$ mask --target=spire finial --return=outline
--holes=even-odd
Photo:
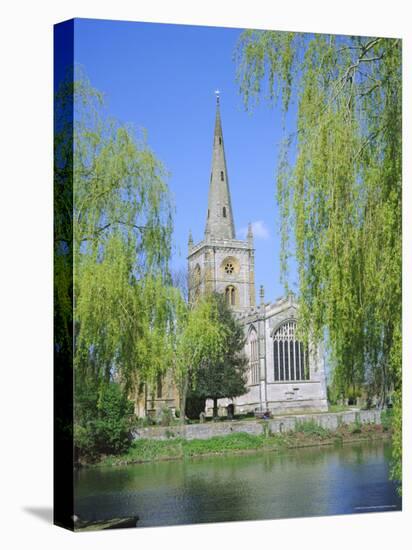
[[[189,230],[188,246],[190,247],[193,246],[193,239],[191,230]]]
[[[248,225],[247,239],[249,242],[253,242],[253,231],[251,222],[249,222]]]
[[[216,101],[218,105],[219,103],[220,97],[220,93],[221,93],[219,89],[216,89],[214,93],[215,93],[216,97]]]
[[[263,305],[264,305],[264,289],[263,285],[260,285],[260,304]]]

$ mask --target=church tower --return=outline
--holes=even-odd
[[[251,225],[249,227],[246,241],[236,239],[234,219],[232,209],[228,174],[225,155],[220,109],[220,100],[217,94],[211,169],[205,231],[203,240],[197,244],[193,244],[191,234],[189,238],[188,262],[189,278],[189,299],[194,302],[200,295],[210,292],[224,293],[227,303],[236,311],[244,311],[255,305],[253,236]]]

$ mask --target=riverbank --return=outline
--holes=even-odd
[[[334,430],[325,429],[314,422],[306,422],[296,426],[295,430],[283,433],[271,433],[268,429],[265,434],[257,435],[240,432],[222,436],[216,436],[206,439],[193,439],[189,440],[178,437],[166,440],[146,439],[142,438],[134,441],[127,453],[117,456],[105,456],[96,465],[103,466],[120,466],[139,463],[170,460],[178,460],[215,455],[255,453],[261,451],[278,452],[293,448],[329,445],[340,445],[359,441],[391,438],[391,429],[386,426],[371,424],[361,424],[343,425]]]

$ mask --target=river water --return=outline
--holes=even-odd
[[[401,510],[401,499],[389,477],[391,445],[390,441],[376,441],[333,447],[302,448],[279,453],[271,452],[248,455],[222,456],[115,467],[83,468],[75,474],[75,512],[80,518],[92,521],[134,515],[139,516],[138,527],[229,521],[286,518]]]

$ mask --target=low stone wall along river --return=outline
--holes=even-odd
[[[216,436],[223,436],[241,432],[256,435],[262,435],[268,428],[271,433],[280,433],[294,430],[299,423],[308,422],[314,422],[323,428],[335,431],[340,425],[357,423],[381,425],[381,410],[363,410],[361,411],[348,411],[337,413],[308,414],[280,416],[267,420],[257,421],[230,421],[206,422],[201,424],[176,425],[168,427],[149,427],[136,429],[134,433],[134,439],[144,438],[164,440],[174,437],[182,437],[188,439],[207,439]]]

